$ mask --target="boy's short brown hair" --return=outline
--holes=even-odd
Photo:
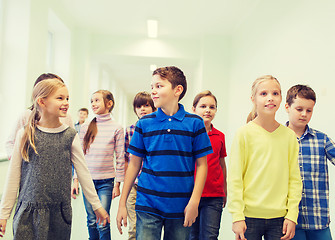
[[[156,111],[156,108],[150,94],[147,92],[143,91],[136,94],[133,101],[133,108],[136,115],[136,108],[138,108],[142,106],[143,105],[149,104],[151,107],[153,112]]]
[[[298,84],[299,85],[292,86],[287,92],[286,99],[286,103],[290,106],[291,106],[295,98],[296,99],[298,95],[298,97],[314,101],[315,104],[316,100],[316,95],[313,89],[306,85],[302,85]]]
[[[89,110],[86,108],[81,108],[77,111],[80,112],[82,111],[87,113],[88,114],[89,114]]]
[[[179,97],[178,101],[182,99],[183,98],[185,94],[187,89],[187,85],[186,78],[183,72],[178,68],[174,66],[167,66],[169,67],[164,67],[158,68],[153,72],[152,76],[157,75],[158,75],[163,79],[164,79],[168,80],[172,85],[173,90],[175,87],[179,85],[183,86],[183,91]]]

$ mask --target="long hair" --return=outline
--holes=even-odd
[[[279,85],[280,88],[280,84],[279,82],[276,78],[271,75],[263,75],[255,80],[252,85],[251,96],[254,97],[256,96],[258,86],[262,83],[269,80],[275,80]],[[254,120],[257,116],[256,107],[254,103],[252,111],[249,114],[247,118],[247,124],[250,121]]]
[[[65,87],[65,84],[57,79],[48,79],[40,82],[35,85],[33,89],[32,98],[33,101],[32,110],[28,119],[27,125],[25,126],[23,135],[20,148],[22,157],[25,161],[29,162],[29,149],[33,149],[36,154],[38,154],[35,144],[35,131],[38,121],[40,120],[41,114],[40,115],[41,110],[39,105],[38,100],[42,98],[46,98],[60,88]]]
[[[91,145],[94,141],[98,131],[97,130],[96,118],[97,117],[93,118],[88,127],[88,129],[84,137],[83,142],[83,146],[84,154],[86,154]],[[109,101],[112,101],[113,103],[114,104],[110,107],[109,112],[110,112],[113,110],[115,103],[113,95],[110,91],[106,90],[99,90],[92,94],[99,93],[101,93],[103,98],[105,107],[108,105]]]

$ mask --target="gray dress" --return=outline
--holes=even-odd
[[[23,161],[21,171],[21,177],[18,201],[13,222],[14,239],[19,240],[70,240],[71,230],[72,214],[70,193],[71,189],[72,165],[71,158],[71,148],[76,132],[73,128],[68,128],[61,132],[57,133],[50,133],[44,132],[36,128],[35,133],[35,143],[38,155],[31,149],[29,151],[29,162]]]

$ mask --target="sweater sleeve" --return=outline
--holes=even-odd
[[[12,131],[7,139],[6,144],[5,142],[7,155],[9,160],[11,159],[13,153],[14,147],[15,142],[18,131],[23,128],[28,120],[31,111],[27,109],[27,110],[23,112],[17,120],[13,129],[12,130]]]
[[[228,172],[228,209],[232,215],[233,222],[245,220],[244,212],[245,204],[243,198],[243,172],[245,160],[246,155],[244,139],[243,135],[238,131],[233,141],[230,155],[229,159]]]
[[[10,216],[17,197],[17,195],[20,183],[21,174],[22,156],[21,158],[20,145],[22,139],[23,131],[24,130],[22,130],[18,132],[18,133],[15,141],[12,158],[9,164],[9,169],[8,169],[6,182],[3,196],[2,197],[0,208],[0,219],[8,219]]]
[[[285,217],[286,218],[296,223],[297,225],[297,221],[299,210],[299,205],[302,195],[302,182],[301,177],[298,160],[299,148],[299,144],[294,135],[293,137],[290,145],[289,168],[289,183],[288,190],[287,209],[287,213]]]
[[[116,130],[116,133],[114,138],[115,142],[114,146],[114,150],[116,158],[116,182],[122,182],[124,181],[125,163],[125,143],[124,132],[123,128],[120,128]]]
[[[71,152],[71,158],[79,181],[83,189],[84,194],[85,196],[92,206],[93,210],[96,210],[102,206],[99,199],[94,186],[91,176],[87,167],[82,149],[78,135],[76,135],[72,145]]]

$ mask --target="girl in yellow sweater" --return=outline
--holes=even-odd
[[[232,145],[228,170],[228,193],[229,199],[228,208],[233,218],[233,225],[232,229],[235,234],[235,239],[261,240],[263,236],[267,240],[290,239],[294,236],[298,213],[298,207],[301,197],[302,185],[298,163],[298,144],[295,133],[275,120],[275,115],[280,105],[282,98],[280,85],[277,79],[269,75],[258,78],[253,84],[251,100],[255,106],[248,118],[248,123],[240,128],[237,132]]]

